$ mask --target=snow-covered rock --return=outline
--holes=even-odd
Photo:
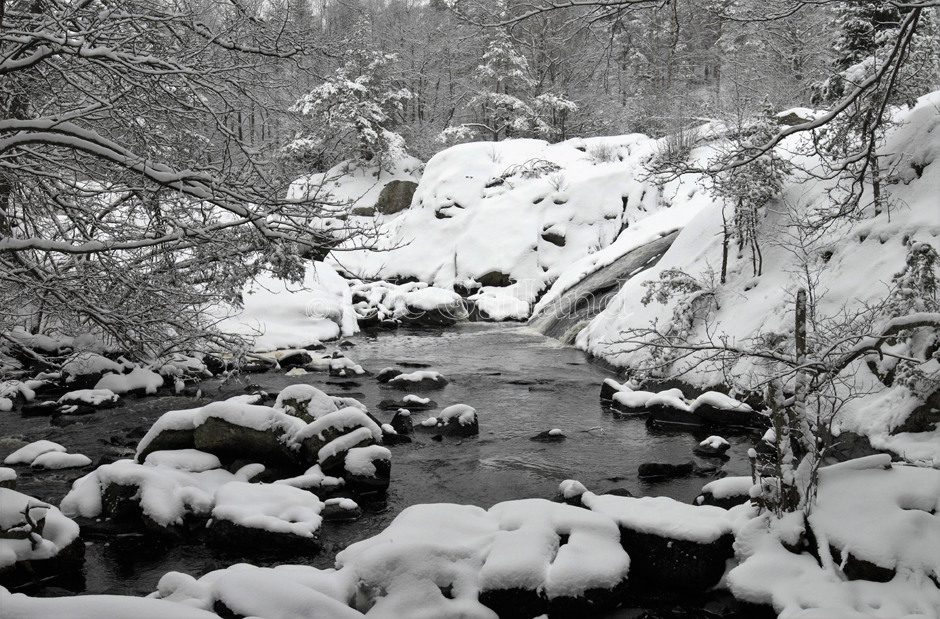
[[[75,522],[65,516],[59,509],[29,496],[8,488],[0,487],[0,574],[8,582],[19,577],[29,580],[35,577],[66,572],[80,568],[84,552],[84,546],[79,538],[79,527]],[[0,607],[5,617],[7,612],[2,596],[0,599]],[[6,591],[0,586],[0,596]]]
[[[56,452],[63,453],[67,451],[65,447],[57,443],[46,440],[40,440],[29,444],[15,451],[7,456],[3,462],[8,465],[15,464],[30,464],[40,455],[50,452]]]
[[[222,485],[216,490],[214,498],[215,502],[208,527],[211,541],[226,547],[268,549],[274,547],[301,552],[315,552],[319,547],[319,531],[322,521],[320,514],[324,504],[311,492],[285,484],[257,484],[240,481],[231,481]]]

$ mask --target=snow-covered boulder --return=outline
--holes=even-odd
[[[399,374],[389,379],[386,383],[389,386],[400,390],[409,391],[422,391],[442,389],[447,385],[448,381],[444,376],[437,372],[425,370],[420,370],[415,372]]]
[[[348,488],[362,492],[384,491],[389,487],[391,464],[391,452],[385,447],[378,445],[372,445],[364,447],[355,447],[348,450],[344,457],[343,463],[344,477]]]
[[[125,366],[99,354],[92,352],[85,351],[75,353],[68,357],[60,369],[62,381],[72,389],[95,388],[96,383],[108,372],[117,373],[123,373]]]
[[[750,490],[755,485],[751,477],[739,476],[729,476],[720,479],[714,480],[703,486],[701,494],[693,501],[697,505],[712,505],[726,509],[742,504],[750,500]]]
[[[0,486],[0,576],[7,582],[29,582],[38,577],[71,572],[81,569],[84,553],[84,545],[79,537],[79,526],[58,509],[34,498],[11,489]],[[2,596],[0,598],[0,609],[5,609]],[[0,586],[0,596],[4,590]]]
[[[215,503],[215,491],[224,484],[233,481],[249,481],[264,469],[260,464],[245,465],[235,473],[222,469],[211,469],[193,472],[161,465],[142,465],[130,460],[121,460],[99,467],[93,472],[75,481],[70,491],[61,502],[60,508],[67,515],[94,518],[102,515],[116,519],[137,519],[147,531],[161,535],[178,535],[184,524],[194,519],[207,518]]]
[[[63,405],[79,404],[97,409],[113,408],[120,400],[120,396],[109,389],[85,389],[67,392],[58,399],[58,404]]]
[[[0,467],[0,488],[15,489],[17,476],[14,469],[6,467]]]
[[[208,530],[210,542],[227,548],[265,550],[276,548],[301,553],[314,553],[320,548],[319,531],[322,521],[320,514],[324,504],[311,492],[285,484],[258,484],[232,480],[216,489]]]
[[[708,457],[728,457],[724,454],[730,449],[730,443],[722,437],[714,435],[708,437],[699,443],[693,450],[696,455]]]
[[[584,492],[581,498],[584,507],[614,520],[620,528],[620,540],[631,559],[631,583],[646,583],[658,587],[674,589],[706,589],[716,584],[724,573],[726,561],[733,556],[732,518],[726,510],[717,507],[688,505],[666,497],[651,497],[637,498]]]
[[[379,324],[444,325],[451,325],[468,318],[468,313],[462,298],[452,290],[430,286],[423,282],[412,282],[399,285],[383,281],[366,283],[355,283],[352,287],[353,300],[357,314],[364,325]]]
[[[155,394],[164,383],[164,377],[150,369],[138,367],[126,374],[114,373],[104,374],[94,387],[95,390],[108,390],[121,395],[127,394],[150,395]]]
[[[631,561],[619,543],[617,525],[608,518],[577,507],[536,499],[499,503],[487,511],[478,507],[442,504],[407,507],[382,534],[352,545],[336,556],[341,572],[352,571],[357,583],[357,598],[391,616],[411,616],[416,595],[421,595],[422,609],[432,616],[493,617],[493,610],[501,616],[533,616],[546,613],[580,617],[611,604],[625,582]]]
[[[4,458],[3,463],[8,465],[23,464],[31,464],[38,457],[43,454],[50,452],[56,452],[63,453],[67,451],[65,447],[52,441],[44,440],[39,440],[18,449]]]
[[[289,385],[279,393],[273,408],[299,418],[308,423],[313,421],[324,415],[338,410],[337,406],[333,399],[321,390],[311,385],[303,384]]]

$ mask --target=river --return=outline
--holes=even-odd
[[[635,495],[663,495],[690,502],[703,485],[716,475],[653,483],[638,480],[637,465],[650,461],[679,463],[693,460],[692,449],[705,435],[688,432],[649,430],[643,418],[623,418],[602,407],[599,398],[601,382],[614,373],[590,361],[584,353],[515,323],[468,323],[441,329],[403,329],[359,335],[349,340],[356,345],[345,353],[373,373],[387,366],[426,367],[441,372],[451,382],[442,390],[424,394],[442,406],[463,402],[478,410],[480,437],[434,441],[429,434],[418,434],[413,443],[392,447],[392,478],[386,502],[366,505],[362,519],[348,524],[326,523],[322,532],[324,550],[315,557],[245,556],[216,551],[198,543],[164,543],[132,533],[87,536],[85,576],[68,586],[74,592],[142,595],[153,591],[162,574],[175,570],[197,575],[241,561],[257,564],[300,563],[331,567],[335,553],[350,543],[377,534],[405,507],[416,503],[453,502],[488,507],[500,501],[533,497],[552,498],[561,480],[578,479],[594,492],[624,487]],[[221,390],[213,380],[202,385],[202,400],[173,396],[132,399],[119,408],[97,412],[68,427],[54,427],[46,417],[24,419],[15,414],[0,416],[0,454],[11,451],[10,435],[27,440],[52,439],[97,461],[101,456],[119,457],[163,411],[198,406],[203,402],[243,391],[245,382],[256,384],[272,394],[297,381],[312,384],[329,393],[358,398],[384,422],[392,415],[377,409],[381,399],[399,398],[405,393],[389,389],[370,377],[338,379],[314,372],[292,378],[279,371],[243,377],[241,384],[228,384]],[[19,468],[18,490],[57,503],[67,491],[71,480],[85,472],[36,472]],[[746,451],[754,437],[726,436],[732,445],[730,461],[698,463],[717,464],[730,475],[749,474]],[[558,428],[569,438],[561,443],[539,443],[529,438],[551,428]],[[33,594],[59,594],[58,588],[32,588]],[[416,422],[435,413],[414,413]]]

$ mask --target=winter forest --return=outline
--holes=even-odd
[[[940,163],[940,0],[0,0],[0,618],[559,619],[940,619]]]

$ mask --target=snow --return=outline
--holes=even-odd
[[[17,475],[14,469],[6,467],[0,467],[0,482],[7,482],[16,480]]]
[[[392,217],[376,217],[380,232],[379,247],[387,252],[349,251],[333,252],[328,258],[347,272],[364,280],[410,278],[444,289],[496,272],[505,274],[519,286],[485,288],[472,298],[481,310],[494,319],[525,319],[538,294],[573,263],[610,245],[624,229],[664,206],[654,182],[638,180],[637,164],[652,153],[656,141],[640,134],[614,137],[571,140],[556,145],[537,140],[506,140],[498,143],[480,142],[457,145],[438,153],[427,164],[410,209]],[[564,196],[554,189],[549,176],[521,174],[522,169],[541,159],[562,167],[553,178],[564,180]],[[598,162],[581,149],[600,141],[612,144],[623,157],[622,161]],[[545,232],[564,233],[564,247],[547,241],[540,236]]]
[[[319,463],[311,467],[302,475],[290,478],[279,479],[273,482],[276,484],[283,484],[299,488],[311,490],[324,489],[332,489],[340,487],[346,483],[343,478],[328,476],[323,473]]]
[[[67,452],[66,448],[58,443],[46,440],[40,440],[29,444],[15,451],[7,456],[3,462],[8,465],[13,464],[30,464],[38,457],[43,454],[50,452]]]
[[[763,273],[754,278],[749,255],[730,252],[726,285],[719,285],[714,276],[722,261],[722,204],[708,195],[692,175],[667,183],[662,190],[672,206],[663,213],[687,211],[691,214],[672,246],[655,266],[629,279],[605,309],[577,335],[576,346],[618,367],[634,367],[650,360],[649,353],[624,342],[624,332],[649,327],[658,317],[660,330],[668,327],[677,302],[641,304],[646,292],[644,283],[656,281],[666,269],[679,269],[716,290],[715,308],[710,311],[708,321],[696,320],[691,329],[692,340],[743,343],[767,336],[780,337],[785,350],[792,350],[793,294],[798,286],[805,286],[799,248],[788,242],[790,217],[805,221],[815,208],[830,205],[832,183],[796,173],[786,182],[781,199],[764,210],[759,225],[762,239]],[[899,109],[881,152],[901,182],[884,186],[886,203],[896,205],[877,214],[867,205],[859,218],[828,228],[806,250],[817,294],[815,316],[838,319],[869,307],[883,307],[887,286],[903,267],[910,247],[925,243],[937,248],[938,227],[935,198],[940,182],[940,167],[927,165],[940,150],[936,110],[940,92],[922,97],[912,109]],[[940,462],[940,433],[891,435],[891,424],[900,424],[912,408],[903,399],[899,385],[892,399],[902,407],[883,406],[886,389],[859,359],[841,375],[851,379],[848,386],[863,397],[849,397],[833,427],[835,433],[844,430],[868,436],[874,445],[923,462]],[[679,360],[671,370],[696,387],[707,388],[723,383],[730,375],[745,388],[754,388],[762,375],[758,360],[743,358],[724,370],[713,364],[701,363],[701,354],[692,354]],[[693,162],[704,163],[713,155],[710,147],[693,150]],[[782,144],[783,151],[793,150],[803,138],[794,135]],[[799,155],[795,162],[810,169],[819,162]]]
[[[0,412],[10,412],[13,408],[13,401],[6,397],[0,397]]]
[[[115,372],[120,373],[124,371],[124,366],[101,355],[96,353],[86,351],[72,354],[60,368],[62,373],[67,376],[65,383],[74,382],[76,377],[99,373],[110,372]]]
[[[222,329],[236,332],[253,339],[253,350],[259,352],[288,348],[302,348],[359,332],[348,283],[330,265],[314,262],[306,267],[303,282],[296,284],[289,283],[272,276],[260,276],[242,292],[243,308],[230,308],[227,315],[218,326]]]
[[[711,494],[716,499],[724,499],[736,496],[747,495],[754,484],[750,477],[740,476],[730,476],[712,481],[702,487],[702,492]]]
[[[275,533],[284,533],[309,538],[316,536],[322,522],[320,515],[324,504],[312,493],[286,484],[254,484],[241,481],[233,481],[221,485],[215,492],[215,505],[211,511],[212,518],[226,520],[242,527],[260,529]]]
[[[133,390],[142,389],[148,394],[154,394],[164,383],[164,377],[149,369],[137,367],[127,374],[105,374],[94,387],[95,390],[109,390],[117,394],[124,394]]]
[[[696,506],[680,502],[667,497],[645,497],[639,498],[610,495],[597,495],[591,492],[587,492],[582,495],[582,505],[593,511],[611,518],[622,527],[644,533],[705,544],[711,543],[732,530],[732,521],[727,510],[713,506]]]
[[[289,400],[295,401],[296,405],[302,407],[305,413],[316,419],[337,410],[337,406],[331,397],[321,390],[311,385],[300,384],[286,386],[278,395],[273,408],[277,410],[281,410],[289,414],[294,414],[298,412],[293,404],[287,404]]]
[[[430,398],[421,397],[413,394],[409,394],[403,397],[402,401],[407,403],[428,404],[431,402]]]
[[[233,481],[246,481],[259,473],[264,467],[259,464],[246,465],[233,474],[223,469],[215,469],[197,472],[191,472],[163,466],[142,465],[130,460],[121,460],[99,467],[93,472],[75,481],[70,491],[62,501],[60,507],[66,515],[96,517],[102,514],[102,494],[109,484],[137,487],[142,512],[161,526],[180,525],[187,513],[207,516],[213,507],[216,490],[224,484]]]
[[[37,456],[31,463],[31,467],[45,469],[59,469],[83,467],[91,464],[92,460],[88,457],[82,454],[78,454],[64,453],[56,451],[50,451]]]
[[[343,452],[350,450],[360,444],[374,439],[374,433],[370,428],[364,427],[360,427],[335,439],[323,447],[318,452],[318,461],[322,462]]]
[[[217,600],[239,616],[271,619],[361,619],[363,615],[346,604],[355,594],[355,582],[348,577],[352,574],[319,569],[302,565],[284,565],[271,568],[254,566],[242,563],[208,573],[197,580],[188,575],[177,572],[169,572],[160,579],[155,597],[179,604],[183,607],[211,611]]]
[[[415,371],[415,372],[399,374],[388,381],[389,384],[419,382],[423,380],[441,381],[444,377],[438,372],[425,370]]]
[[[446,423],[455,417],[460,425],[471,425],[476,419],[476,412],[474,408],[468,405],[462,404],[454,404],[443,409],[439,415],[439,422]]]
[[[550,436],[559,436],[563,434],[561,430],[557,428],[554,428],[550,430],[549,429],[548,434]]]
[[[354,500],[347,498],[339,497],[327,499],[323,504],[327,506],[336,505],[341,509],[346,510],[354,510],[359,508],[358,504]]]
[[[347,472],[355,475],[368,476],[374,476],[376,472],[374,461],[378,460],[391,461],[391,453],[387,448],[377,445],[371,445],[371,446],[349,449],[345,457],[344,468]]]
[[[749,411],[754,410],[748,405],[738,401],[728,395],[714,391],[709,391],[699,396],[693,401],[689,407],[693,412],[701,406],[708,405],[720,410],[734,410]]]
[[[171,618],[200,619],[217,619],[218,615],[208,610],[201,610],[167,601],[114,595],[87,595],[55,598],[29,597],[21,593],[12,594],[6,589],[0,586],[0,606],[3,610],[4,619],[46,619],[56,617],[75,619],[100,619],[108,617],[132,617],[136,619],[166,619]]]
[[[559,492],[564,499],[571,499],[582,496],[588,489],[580,482],[576,480],[572,480],[564,480],[559,486]]]
[[[628,408],[642,409],[647,407],[649,402],[656,394],[647,391],[637,390],[622,390],[612,394],[612,400]]]
[[[326,430],[343,431],[350,428],[358,428],[366,430],[376,442],[381,440],[382,432],[378,424],[363,411],[353,407],[347,407],[340,410],[322,415],[313,422],[300,429],[294,436],[294,440],[299,442],[308,437],[318,436],[323,440]]]
[[[44,517],[45,523],[40,540],[34,533],[32,539],[12,539],[0,536],[0,570],[20,561],[37,560],[53,557],[79,537],[79,527],[75,522],[64,516],[60,510],[34,498],[11,489],[0,487],[0,530],[7,531],[27,525],[23,513],[28,507],[31,518],[35,521]],[[8,616],[4,598],[0,597],[0,607],[3,611],[4,619]],[[4,589],[0,586],[0,595],[4,593]],[[37,542],[34,549],[32,542]]]
[[[195,449],[177,449],[151,452],[144,460],[144,464],[157,467],[161,467],[192,472],[202,472],[222,467],[218,456]]]
[[[92,406],[99,406],[107,402],[114,403],[119,400],[119,396],[109,389],[86,389],[69,392],[60,397],[58,401],[60,404],[78,402]]]
[[[727,440],[722,437],[713,435],[708,437],[698,444],[703,447],[708,447],[716,450],[725,447],[730,446]]]

